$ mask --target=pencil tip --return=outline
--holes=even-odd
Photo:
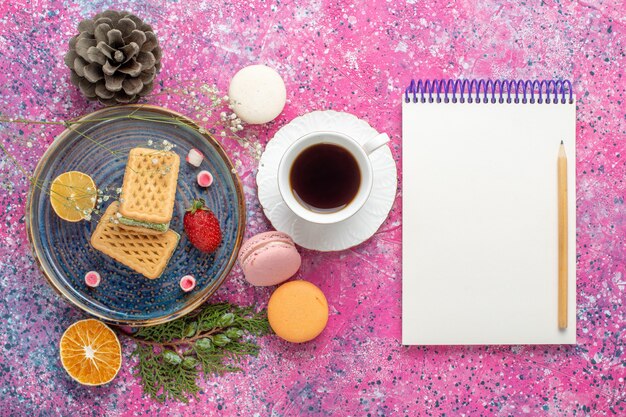
[[[561,140],[560,144],[563,145],[563,140]]]

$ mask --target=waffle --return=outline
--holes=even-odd
[[[169,223],[172,217],[180,162],[179,156],[175,153],[143,148],[135,148],[130,151],[123,182],[121,202],[118,212],[125,218],[141,222],[160,224]]]
[[[91,245],[97,250],[150,279],[157,279],[165,269],[181,237],[175,232],[170,230],[162,234],[154,234],[150,235],[124,230],[111,220],[117,219],[118,202],[113,202],[106,210],[91,237]]]

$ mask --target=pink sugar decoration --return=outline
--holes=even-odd
[[[185,292],[189,292],[193,290],[195,288],[196,282],[195,278],[191,275],[187,275],[182,277],[179,284],[180,284],[181,289]]]
[[[190,149],[186,157],[186,162],[196,167],[199,167],[201,163],[204,158],[203,154],[198,150],[194,148],[193,148],[191,149]]]
[[[89,271],[85,276],[85,281],[86,285],[93,288],[93,287],[97,287],[100,283],[101,279],[101,277],[99,273],[95,271]]]
[[[213,182],[213,177],[211,173],[205,170],[201,171],[197,174],[197,181],[199,186],[204,187],[209,187]]]

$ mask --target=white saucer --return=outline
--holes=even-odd
[[[370,156],[374,172],[373,185],[370,196],[362,208],[351,217],[341,222],[327,225],[308,222],[296,216],[283,200],[279,192],[277,175],[279,163],[286,149],[297,139],[309,133],[317,131],[334,131],[346,134],[360,142],[364,142],[379,134],[368,123],[351,114],[328,110],[330,111],[315,111],[296,118],[280,129],[268,143],[260,161],[257,177],[258,196],[265,214],[275,229],[290,235],[296,244],[304,248],[321,251],[340,251],[357,245],[369,239],[386,219],[395,199],[397,186],[397,174],[396,165],[388,146],[384,146],[373,152]]]

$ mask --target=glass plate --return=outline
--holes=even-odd
[[[245,229],[245,203],[241,184],[232,164],[221,145],[209,135],[198,132],[192,121],[179,114],[160,107],[144,105],[127,105],[103,109],[85,116],[80,120],[88,122],[73,125],[58,136],[38,163],[28,197],[26,218],[29,242],[41,270],[54,289],[75,306],[110,323],[137,326],[153,325],[175,319],[193,310],[205,301],[222,284],[235,262]],[[170,228],[181,235],[181,239],[166,269],[159,279],[148,279],[92,248],[88,240],[97,224],[98,215],[93,220],[74,223],[63,221],[53,211],[48,194],[51,181],[61,173],[74,170],[89,174],[100,189],[108,188],[111,195],[115,196],[115,189],[122,186],[128,151],[135,147],[147,147],[148,139],[158,143],[167,140],[177,146],[173,150],[181,156],[181,163],[174,210]],[[224,238],[217,251],[210,255],[199,252],[188,241],[183,231],[183,216],[192,199],[202,197],[219,219]],[[200,168],[196,168],[184,161],[189,148],[197,148],[206,156]],[[197,186],[196,175],[201,168],[213,173],[214,183],[208,189]],[[191,293],[184,293],[179,286],[180,277],[188,274],[194,275],[197,281],[196,287]],[[96,289],[85,286],[84,275],[91,270],[98,271],[102,277],[101,283]],[[107,207],[110,201],[102,203],[102,210]],[[167,118],[168,123],[153,120]]]

